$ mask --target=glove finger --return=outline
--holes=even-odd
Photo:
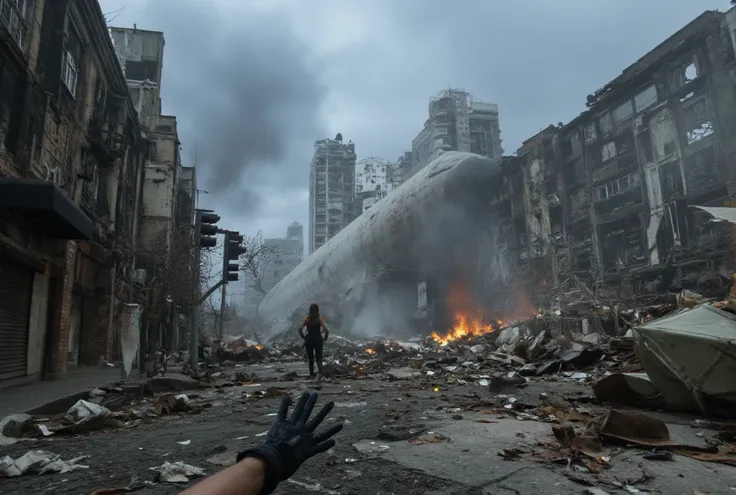
[[[324,452],[335,446],[336,443],[334,439],[329,439],[329,440],[316,444],[310,452],[310,457]]]
[[[322,409],[306,424],[306,428],[310,431],[314,431],[318,427],[333,408],[335,403],[331,401],[324,405]]]
[[[307,391],[301,394],[301,395],[292,413],[290,420],[290,424],[296,424],[300,419],[303,413],[305,405],[310,395]]]
[[[308,420],[312,412],[318,397],[318,394],[315,392],[311,393],[307,402],[305,406],[304,411],[300,419],[302,425]]]
[[[328,429],[313,436],[313,441],[315,444],[319,444],[329,439],[343,429],[344,424],[338,424]]]
[[[290,397],[288,396],[283,397],[277,414],[277,418],[275,423],[282,423],[286,421],[288,411],[291,401]]]

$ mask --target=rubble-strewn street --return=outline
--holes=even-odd
[[[736,423],[673,412],[666,392],[658,392],[633,352],[640,349],[639,328],[664,328],[673,318],[694,315],[703,322],[702,311],[730,314],[703,303],[648,322],[617,339],[598,334],[559,333],[544,327],[554,326],[554,316],[537,318],[470,338],[437,337],[413,341],[353,342],[337,336],[329,339],[324,379],[308,380],[300,343],[286,341],[265,347],[241,337],[222,349],[227,358],[218,372],[215,366],[200,380],[160,377],[141,385],[95,389],[59,415],[17,415],[3,421],[3,444],[0,469],[3,491],[18,493],[174,493],[205,475],[233,463],[236,453],[261,441],[273,421],[280,397],[313,389],[337,404],[325,423],[345,422],[336,447],[325,455],[308,461],[294,478],[282,484],[277,493],[447,493],[689,493],[728,493],[736,487]],[[635,409],[626,405],[644,397],[655,410]],[[684,369],[689,360],[675,353],[675,368]],[[705,389],[701,389],[704,404],[714,397]],[[638,376],[649,388],[637,384],[626,376]]]

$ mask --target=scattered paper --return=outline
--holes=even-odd
[[[184,483],[188,482],[190,477],[204,476],[204,469],[184,463],[180,461],[175,463],[168,462],[164,462],[161,466],[148,468],[159,473],[158,480],[163,482],[178,483]]]

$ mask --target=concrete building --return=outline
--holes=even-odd
[[[444,152],[453,150],[471,152],[494,159],[501,159],[503,151],[501,145],[498,105],[482,102],[463,90],[457,89],[442,90],[431,99],[429,105],[429,117],[422,129],[412,142],[412,175]]]
[[[141,208],[142,171],[148,148],[111,42],[100,6],[96,0],[37,0],[33,2],[4,1],[0,10],[0,210],[0,381],[1,386],[34,379],[63,377],[69,368],[82,364],[96,364],[101,358],[111,360],[119,356],[114,330],[119,304],[136,300],[139,295],[133,282]]]
[[[181,169],[177,123],[175,116],[161,115],[161,93],[163,58],[165,42],[163,32],[114,27],[110,31],[119,62],[125,73],[131,97],[147,136],[151,142],[150,159],[146,166],[143,197],[144,207],[144,220],[141,240],[147,245],[165,246],[169,248],[175,227],[176,205],[178,194],[179,173]]]
[[[353,220],[357,214],[355,192],[355,168],[356,160],[355,147],[352,142],[343,143],[342,135],[338,133],[335,139],[325,139],[316,141],[314,155],[311,162],[310,175],[310,201],[309,250],[310,254],[323,245]]]
[[[302,225],[297,222],[294,222],[287,227],[286,237],[265,239],[264,244],[268,253],[261,262],[260,271],[260,280],[256,280],[251,273],[246,273],[243,281],[244,291],[243,298],[244,304],[241,312],[247,319],[254,314],[258,305],[266,293],[270,290],[284,277],[304,260],[304,230]]]
[[[712,294],[729,290],[734,270],[732,227],[725,222],[713,223],[711,215],[692,206],[733,206],[736,193],[736,99],[734,89],[736,68],[736,13],[707,11],[623,71],[621,75],[587,98],[588,110],[566,125],[551,126],[524,142],[516,156],[503,159],[504,181],[500,191],[492,202],[493,223],[492,273],[508,286],[518,286],[544,300],[550,296],[542,289],[580,279],[601,298],[620,301],[637,294],[654,294],[689,289]],[[508,290],[496,281],[487,299],[504,300],[492,290]]]
[[[193,263],[194,256],[193,247],[194,243],[193,228],[197,186],[194,168],[183,166],[180,153],[180,144],[176,117],[162,114],[161,92],[162,88],[162,74],[165,40],[162,32],[127,28],[112,27],[110,33],[120,65],[123,69],[131,97],[146,135],[149,140],[149,158],[146,164],[142,199],[144,215],[141,228],[141,243],[144,251],[157,254],[147,256],[147,287],[151,286],[156,278],[162,278],[160,264],[167,263],[173,268],[167,270],[167,278],[178,280],[165,282],[180,287],[190,286],[197,277],[198,266]],[[157,335],[150,336],[169,349],[177,349],[184,338],[184,329],[179,327],[180,315],[189,314],[188,301],[192,291],[183,290],[178,296],[171,294],[173,300],[166,310],[159,310],[162,319]],[[158,307],[162,303],[148,300],[148,305]]]
[[[377,202],[388,195],[395,185],[393,180],[395,165],[384,159],[373,157],[362,159],[356,164],[355,180],[356,190],[356,209],[360,215],[367,210]]]

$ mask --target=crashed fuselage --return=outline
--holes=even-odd
[[[452,254],[447,247],[472,225],[476,224],[479,211],[483,210],[500,174],[500,167],[492,160],[475,154],[459,152],[449,152],[435,160],[351,223],[306,259],[269,291],[258,307],[256,322],[259,334],[268,339],[289,328],[288,318],[295,309],[313,301],[333,300],[337,302],[349,292],[354,297],[378,272],[388,270],[425,270],[428,265],[439,266]]]

